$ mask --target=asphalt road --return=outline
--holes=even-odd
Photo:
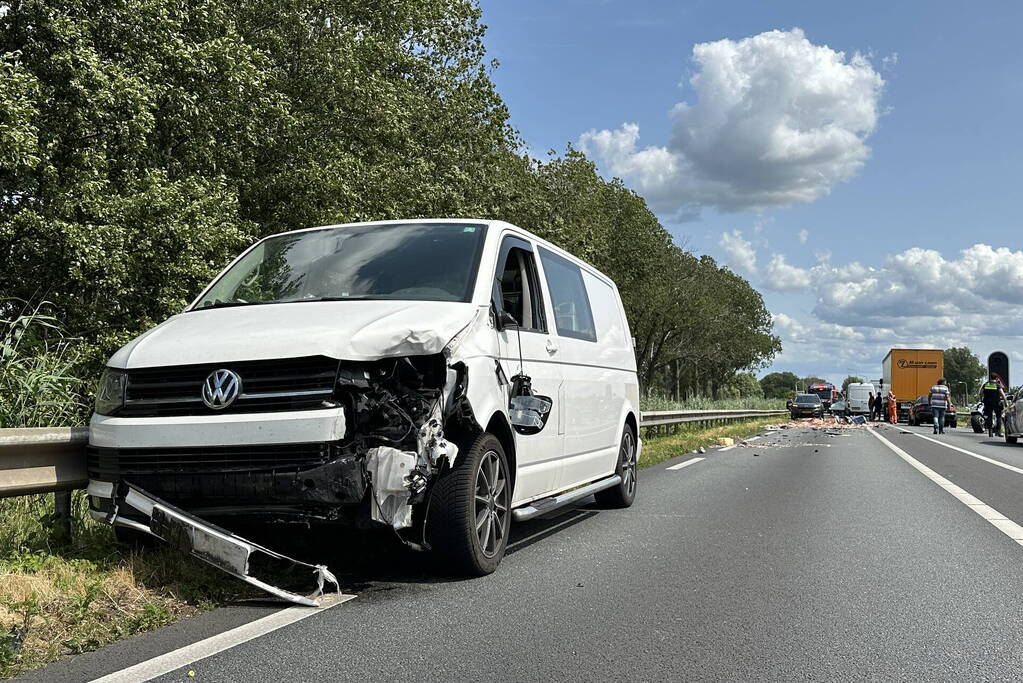
[[[704,460],[674,471],[665,468],[693,457],[687,456],[641,471],[638,502],[629,510],[601,510],[586,505],[515,528],[509,555],[495,575],[471,581],[437,580],[413,556],[390,549],[346,567],[344,547],[333,551],[331,566],[345,566],[344,590],[357,598],[163,675],[160,681],[420,680],[680,680],[1019,679],[1023,662],[1023,546],[1011,537],[1011,522],[1023,523],[1023,449],[961,428],[933,438],[929,429],[885,427],[833,433],[802,428],[773,433],[745,446],[707,453]],[[280,610],[272,603],[232,606],[24,675],[24,680],[91,680]],[[935,474],[931,479],[906,459]],[[939,486],[934,476],[960,487]],[[906,457],[870,432],[875,431]]]

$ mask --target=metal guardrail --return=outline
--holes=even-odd
[[[643,412],[641,416],[640,427],[649,428],[680,424],[717,421],[732,421],[785,415],[788,411],[780,410],[716,410],[660,411]]]
[[[88,481],[84,451],[88,438],[88,430],[84,428],[25,428],[21,429],[0,429],[0,498],[40,493],[68,491],[85,487]]]
[[[84,428],[28,428],[24,429],[0,429],[0,498],[33,494],[63,492],[83,488],[88,484],[84,450],[88,437],[88,430]],[[786,414],[783,410],[691,410],[687,411],[655,411],[642,414],[640,424],[642,428],[653,428],[688,423],[739,420]]]

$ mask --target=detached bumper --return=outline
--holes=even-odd
[[[253,543],[198,518],[130,484],[122,484],[116,488],[111,484],[92,482],[89,487],[89,494],[112,499],[112,509],[102,520],[148,533],[248,583],[272,594],[298,604],[316,606],[327,582],[339,589],[338,581],[324,565],[314,565],[295,560]],[[307,571],[315,585],[309,593],[304,595],[274,586],[269,581],[272,575],[285,571],[298,571]],[[145,521],[124,518],[121,514],[129,512]]]

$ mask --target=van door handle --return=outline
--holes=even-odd
[[[558,346],[553,340],[549,339],[546,342],[546,349],[549,354],[555,354],[558,350]]]

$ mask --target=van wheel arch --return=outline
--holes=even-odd
[[[514,433],[509,423],[507,418],[502,412],[498,411],[493,414],[486,426],[485,431],[495,436],[500,442],[503,448],[509,470],[509,477],[513,493],[516,480],[516,465],[517,461],[516,454]]]

